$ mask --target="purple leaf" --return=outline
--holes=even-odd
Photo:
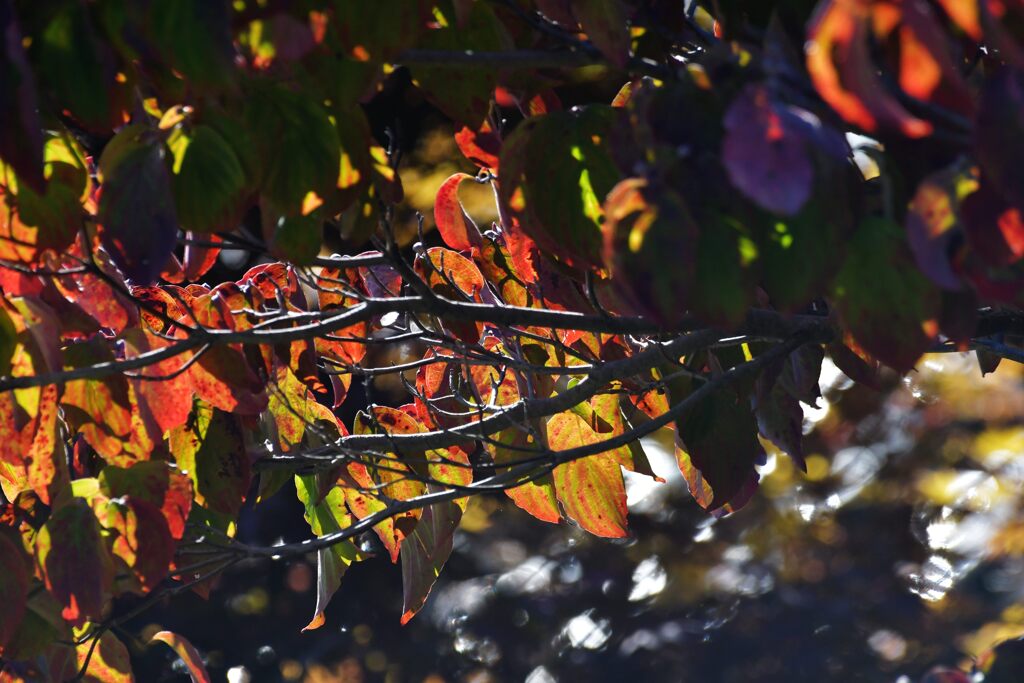
[[[178,228],[170,179],[163,144],[142,132],[128,128],[121,132],[134,137],[119,144],[117,139],[108,144],[100,163],[104,179],[98,214],[102,225],[101,241],[116,265],[135,285],[146,285],[155,281],[167,263],[175,246]]]

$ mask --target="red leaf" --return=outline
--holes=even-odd
[[[184,424],[192,408],[193,396],[193,383],[189,374],[182,371],[190,358],[190,354],[181,354],[146,366],[136,373],[139,379],[131,379],[140,408],[155,421],[162,434]],[[127,350],[126,357],[133,358],[159,351],[175,343],[146,330],[137,328],[128,330],[123,337]]]
[[[864,0],[830,0],[817,8],[808,30],[807,69],[818,92],[845,120],[869,132],[875,132],[880,126],[897,128],[906,136],[916,138],[930,135],[933,127],[929,122],[912,116],[886,89],[870,56],[869,43],[873,27],[872,20],[875,4]],[[900,11],[887,2],[876,3],[890,14]]]
[[[54,512],[40,530],[35,543],[36,561],[47,588],[63,607],[62,616],[74,626],[80,626],[89,620],[98,621],[103,615],[103,607],[108,597],[112,581],[110,558],[103,544],[99,524],[85,499],[75,498]]]
[[[183,262],[184,266],[184,276],[187,281],[196,281],[208,272],[216,262],[221,250],[218,245],[224,240],[216,234],[198,235],[187,231],[186,236],[187,241],[184,250]],[[192,244],[196,241],[210,242],[213,246]]]
[[[99,480],[101,491],[110,498],[118,498],[126,496],[148,502],[160,509],[172,538],[178,541],[182,538],[192,503],[193,492],[191,482],[187,476],[165,461],[154,460],[136,463],[128,469],[109,465],[100,471]]]
[[[499,169],[499,156],[501,149],[501,140],[498,134],[494,132],[486,118],[477,130],[463,125],[455,134],[455,140],[456,144],[464,156],[479,167],[490,170],[496,174]]]
[[[477,226],[465,211],[458,197],[458,187],[465,181],[475,181],[474,177],[464,173],[456,173],[445,180],[437,192],[434,208],[435,222],[443,240],[452,249],[459,251],[479,250],[483,243],[483,238]]]
[[[1004,266],[1015,262],[1024,257],[1024,218],[1020,209],[1007,203],[987,182],[983,182],[978,189],[964,199],[961,209],[964,230],[969,244],[981,257],[984,261],[993,266]]]

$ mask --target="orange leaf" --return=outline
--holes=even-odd
[[[556,467],[553,473],[555,492],[567,515],[586,530],[598,536],[611,537],[623,537],[628,535],[627,522],[626,492],[620,468],[620,460],[615,453],[610,452],[574,460]],[[546,426],[549,445],[553,450],[562,451],[599,443],[608,437],[597,432],[582,418],[574,413],[561,413],[550,418]]]
[[[163,642],[172,648],[184,662],[194,683],[212,683],[198,652],[190,642],[182,636],[168,631],[160,631],[152,637],[151,642]]]
[[[452,249],[459,251],[478,251],[483,243],[483,238],[477,226],[465,211],[458,197],[458,188],[464,181],[476,181],[472,175],[457,172],[445,180],[437,192],[434,209],[435,222],[443,240]]]

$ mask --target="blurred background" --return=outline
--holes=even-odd
[[[379,557],[351,567],[327,611],[327,623],[316,632],[299,633],[312,616],[315,599],[315,559],[243,564],[221,577],[208,600],[190,592],[144,613],[117,633],[132,651],[138,681],[188,681],[169,648],[146,648],[151,634],[164,628],[183,634],[203,652],[214,680],[232,683],[292,681],[311,683],[561,681],[918,681],[933,665],[963,666],[998,641],[1024,635],[1024,422],[1024,378],[1019,365],[1006,362],[983,380],[974,354],[929,354],[908,378],[887,377],[882,392],[853,385],[827,359],[821,379],[823,399],[805,414],[807,475],[796,470],[786,456],[769,455],[759,492],[746,508],[724,519],[709,518],[689,497],[673,460],[670,433],[660,433],[642,443],[664,484],[627,473],[632,538],[612,543],[569,526],[544,524],[519,511],[503,494],[470,501],[451,557],[423,612],[401,627],[401,574],[369,536],[363,545]],[[457,171],[475,172],[454,147],[451,128],[399,75],[366,107],[381,139],[399,131],[406,205],[396,223],[407,244],[415,239],[416,211],[422,212],[429,231],[434,194],[444,178]],[[306,539],[310,535],[295,495],[286,490],[242,514],[238,537],[262,545]],[[342,412],[344,421],[370,401],[404,403],[396,377],[368,386],[354,385]],[[468,210],[484,227],[495,214],[489,188],[481,185],[461,194]],[[246,253],[226,251],[212,279],[235,277],[252,264]],[[582,83],[559,90],[568,106],[577,87],[583,99],[609,100],[581,69]],[[343,219],[336,232],[325,235],[328,251],[350,252]]]

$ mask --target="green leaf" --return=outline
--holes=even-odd
[[[169,143],[173,154],[174,174],[172,182],[178,219],[184,229],[200,233],[234,230],[238,225],[244,213],[246,199],[249,194],[245,172],[232,146],[210,125],[198,125],[189,133],[177,130]]]
[[[169,532],[174,539],[180,539],[183,535],[185,526],[192,504],[192,484],[188,477],[166,461],[153,460],[136,463],[129,468],[108,465],[101,470],[98,478],[101,491],[110,498],[130,497],[146,501],[158,507],[166,520]]]
[[[54,98],[57,110],[66,111],[86,128],[99,132],[107,132],[120,123],[129,92],[125,83],[119,82],[113,53],[108,45],[100,40],[89,16],[89,4],[78,2],[63,3],[32,47],[42,82]]]
[[[618,0],[572,0],[572,12],[589,38],[612,64],[623,69],[628,62],[630,50],[630,33],[622,3]]]
[[[342,488],[334,486],[321,498],[322,475],[295,476],[295,484],[297,495],[305,510],[304,515],[314,534],[319,537],[340,531],[351,526],[353,520],[346,507],[345,494]],[[313,618],[302,630],[306,631],[318,628],[324,624],[324,612],[331,598],[339,586],[341,578],[350,564],[358,559],[358,551],[350,539],[317,550],[317,600]]]
[[[377,0],[371,3],[352,2],[348,0],[334,0],[333,7],[339,40],[346,55],[361,62],[370,61],[382,61],[395,57],[402,51],[416,44],[424,28],[421,20],[425,15],[429,16],[429,5],[423,0]]]
[[[38,533],[35,545],[36,562],[48,589],[61,605],[63,618],[77,627],[88,620],[99,621],[103,616],[103,611],[112,583],[111,560],[103,543],[98,522],[88,503],[80,498],[75,498],[54,512]]]
[[[187,424],[170,432],[170,449],[177,461],[179,468],[191,478],[195,493],[195,503],[233,519],[237,514],[247,494],[251,477],[249,457],[245,451],[242,428],[235,416],[197,401]]]
[[[403,543],[400,554],[403,582],[403,613],[401,619],[402,624],[408,623],[422,607],[452,551],[454,535],[462,515],[462,509],[455,502],[445,502],[426,507],[414,533]]]
[[[930,345],[937,329],[940,301],[937,288],[916,268],[900,227],[893,222],[880,218],[871,217],[864,220],[849,243],[846,260],[833,284],[833,296],[845,324],[859,345],[872,355],[901,373],[909,371]]]
[[[191,87],[220,87],[230,84],[234,70],[233,62],[234,58],[230,21],[231,13],[229,3],[224,0],[154,0],[150,7],[149,21],[157,45],[175,71],[181,74]]]
[[[774,307],[785,311],[797,312],[819,295],[822,287],[835,272],[843,253],[844,239],[851,231],[853,220],[849,204],[836,196],[844,186],[838,182],[829,185],[827,193],[821,185],[797,215],[790,217],[773,217],[765,214],[759,222],[762,227],[758,239],[762,284]]]
[[[481,126],[489,113],[491,96],[497,83],[497,72],[490,66],[474,68],[413,65],[412,70],[413,76],[431,101],[443,112],[455,121],[475,129]],[[456,26],[453,21],[448,27],[428,31],[421,44],[423,49],[479,52],[498,51],[511,48],[512,43],[503,26],[487,3],[478,2],[473,4],[463,26]]]
[[[597,267],[603,265],[602,203],[621,177],[612,156],[609,139],[616,127],[624,124],[622,111],[601,105],[594,105],[574,112],[558,112],[527,120],[515,129],[503,145],[500,159],[501,177],[501,201],[520,221],[522,228],[540,246],[576,268]]]
[[[30,577],[23,550],[18,543],[6,534],[0,532],[0,604],[4,604],[4,618],[0,622],[0,652],[10,643],[18,630],[26,611]]]
[[[763,463],[766,456],[757,438],[757,424],[748,402],[731,390],[720,390],[703,397],[676,422],[676,456],[681,471],[695,500],[709,512],[731,511],[742,507],[756,490],[759,478],[754,466]],[[673,396],[674,401],[682,398]]]
[[[323,240],[323,223],[315,214],[306,216],[281,216],[277,222],[270,245],[270,251],[272,256],[288,261],[298,266],[312,265],[319,255]]]
[[[176,243],[178,225],[169,170],[165,161],[166,149],[155,135],[134,126],[122,130],[108,146],[100,160],[100,170],[105,180],[99,206],[99,219],[102,225],[101,239],[104,247],[120,270],[136,285],[146,285],[156,280],[170,258]]]
[[[612,285],[628,306],[648,313],[668,326],[677,325],[687,313],[687,304],[695,288],[694,273],[697,250],[698,229],[682,198],[668,187],[651,187],[645,179],[629,178],[618,183],[608,195],[604,208],[606,219],[603,226],[605,258],[612,271]]]
[[[261,186],[264,196],[283,214],[298,214],[308,193],[313,192],[322,198],[328,197],[336,185],[340,164],[340,142],[334,126],[323,107],[309,96],[279,87],[260,84],[250,95],[247,110],[247,122],[262,163]]]
[[[716,211],[710,211],[702,223],[697,244],[695,288],[691,302],[693,311],[704,319],[725,326],[735,326],[743,320],[754,298],[753,277],[751,269],[759,254],[755,243],[750,239],[741,223],[732,217]]]

